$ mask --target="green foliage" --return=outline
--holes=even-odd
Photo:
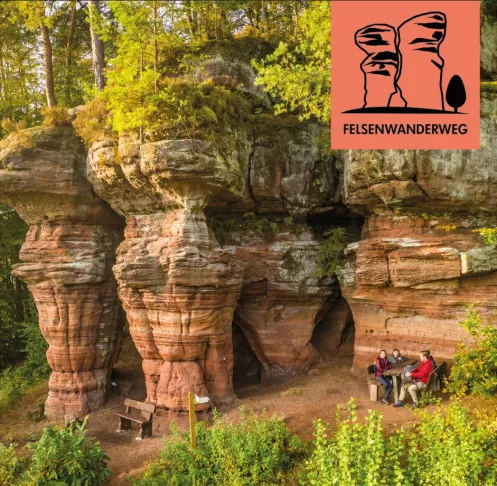
[[[16,483],[22,470],[22,462],[16,453],[13,445],[6,447],[0,443],[0,486],[12,486]]]
[[[322,243],[318,253],[316,265],[317,266],[316,277],[318,278],[329,277],[329,278],[333,277],[340,272],[343,266],[343,251],[346,245],[347,231],[341,227],[337,227],[325,232],[326,240]]]
[[[445,414],[440,408],[433,414],[420,411],[420,422],[405,430],[398,430],[389,437],[385,436],[380,412],[370,410],[363,424],[358,420],[355,402],[351,400],[348,405],[348,416],[341,420],[337,412],[337,427],[335,433],[323,420],[317,420],[314,425],[314,447],[312,455],[306,462],[306,467],[301,480],[302,485],[376,486],[382,484],[400,484],[408,486],[440,486],[491,485],[495,483],[497,468],[497,437],[494,424],[486,422],[476,424],[469,420],[468,411],[456,401],[450,404]]]
[[[13,120],[9,118],[4,118],[1,123],[1,126],[4,131],[7,135],[11,133],[18,132],[21,130],[25,129],[27,126],[25,121],[16,122]]]
[[[52,427],[45,428],[40,439],[36,444],[27,444],[33,454],[30,465],[26,472],[26,484],[34,486],[47,486],[57,483],[66,485],[93,486],[100,485],[110,474],[107,465],[108,457],[101,449],[99,443],[86,436],[86,422],[79,424],[73,421],[69,426],[58,430]]]
[[[451,392],[457,395],[473,394],[485,396],[490,396],[497,393],[497,327],[491,325],[487,326],[483,325],[480,314],[473,306],[469,306],[465,320],[460,323],[474,340],[473,344],[459,344],[455,355],[448,385]]]
[[[274,52],[268,56],[261,62],[254,61],[253,64],[259,74],[257,84],[263,85],[265,90],[275,98],[275,113],[297,113],[301,119],[314,118],[328,124],[330,115],[330,2],[310,2],[300,18],[295,42],[282,41]]]
[[[42,116],[44,117],[43,124],[45,127],[49,127],[53,128],[63,126],[71,126],[71,118],[67,109],[67,108],[57,106],[55,107],[44,107],[41,111]]]
[[[409,212],[405,214],[408,217],[412,219],[416,219],[421,218],[425,220],[425,221],[429,221],[430,219],[430,215],[426,213],[415,213]]]
[[[39,75],[41,60],[35,54],[38,50],[38,40],[36,35],[27,28],[21,17],[17,2],[0,2],[0,56],[0,119],[9,118],[14,125],[21,123],[33,126],[41,121],[40,112],[44,97],[43,88]],[[0,138],[6,135],[7,131],[3,125],[0,131]]]
[[[421,396],[419,400],[419,404],[421,407],[425,407],[431,405],[438,405],[441,403],[442,399],[434,395],[432,391],[426,391],[421,394]]]
[[[48,345],[41,333],[37,321],[29,321],[25,323],[21,329],[23,339],[26,344],[22,349],[26,355],[26,359],[23,364],[14,368],[6,368],[0,376],[0,411],[8,408],[19,399],[33,386],[50,373],[50,368],[47,362],[46,355]]]
[[[232,232],[254,232],[262,235],[263,234],[269,237],[280,232],[290,231],[297,234],[309,229],[307,225],[295,222],[292,216],[279,217],[270,219],[266,217],[258,215],[253,212],[248,212],[239,217],[234,217],[224,218],[213,216],[209,216],[208,221],[208,225],[214,232],[219,243],[223,245],[225,241],[226,234]]]
[[[161,459],[150,466],[141,480],[135,483],[141,486],[164,485],[179,486],[195,484],[225,486],[256,486],[285,484],[285,476],[295,465],[304,452],[303,444],[297,436],[289,432],[283,421],[277,417],[257,416],[252,413],[247,413],[240,409],[238,423],[231,423],[218,414],[214,414],[214,425],[209,428],[203,423],[196,423],[197,449],[192,451],[187,434],[181,435],[172,427],[172,437],[165,437],[165,445],[161,453]]]
[[[119,76],[119,82],[109,83],[102,95],[106,102],[106,107],[112,114],[112,129],[119,134],[134,132],[153,140],[165,137],[180,138],[192,138],[212,139],[218,137],[222,143],[222,136],[235,126],[240,126],[247,121],[251,110],[249,103],[237,93],[211,83],[192,83],[179,81],[173,78],[161,79],[157,93],[153,87],[157,77],[150,71],[143,74],[142,78],[136,81]]]
[[[109,114],[106,108],[105,102],[103,100],[96,98],[87,103],[85,106],[78,110],[73,125],[76,131],[86,144],[87,145],[101,140],[110,135],[109,118]]]
[[[27,226],[12,209],[2,204],[0,208],[0,292],[2,296],[0,300],[0,335],[2,339],[2,345],[0,349],[0,410],[7,408],[19,398],[34,384],[41,378],[48,374],[49,370],[46,358],[47,343],[42,336],[37,321],[37,313],[32,297],[27,288],[21,281],[12,276],[12,266],[19,261],[19,251],[26,234]],[[13,367],[21,358],[26,358],[22,365]]]
[[[472,231],[481,235],[483,238],[486,245],[492,245],[497,243],[497,227],[493,227],[489,228],[479,228]]]
[[[0,372],[6,367],[23,357],[23,347],[26,341],[23,332],[25,322],[29,322],[35,319],[36,313],[34,303],[26,285],[12,275],[12,266],[19,262],[19,252],[27,231],[27,226],[19,217],[12,208],[0,204],[0,333],[2,344],[0,348]]]

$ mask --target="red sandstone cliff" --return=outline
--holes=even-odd
[[[429,347],[436,357],[451,358],[457,342],[468,338],[458,325],[467,303],[475,303],[486,318],[495,310],[497,263],[496,247],[486,245],[474,229],[496,225],[497,180],[492,153],[497,141],[494,99],[483,95],[482,144],[481,151],[351,151],[330,157],[321,149],[319,126],[266,115],[256,117],[226,134],[222,149],[216,141],[197,138],[138,142],[133,136],[96,142],[86,153],[71,128],[36,128],[11,135],[0,143],[0,198],[11,204],[30,227],[15,274],[27,282],[38,306],[42,331],[50,345],[48,359],[53,370],[46,410],[48,417],[61,420],[68,414],[80,416],[104,404],[112,366],[118,357],[122,322],[119,312],[121,300],[133,339],[143,359],[148,401],[170,410],[184,410],[188,391],[209,395],[217,406],[234,401],[232,324],[237,324],[260,364],[263,381],[281,381],[305,372],[320,358],[311,340],[317,326],[329,333],[329,342],[336,348],[350,314],[341,292],[349,304],[356,327],[355,366],[369,362],[381,347],[399,346],[410,354]],[[339,285],[336,278],[316,278],[316,264],[324,227],[347,226],[352,234],[365,217],[362,235],[346,249],[347,262]],[[205,64],[213,81],[267,102],[253,85],[250,70],[216,57]],[[202,70],[192,74],[203,80]]]
[[[63,420],[65,416],[82,416],[102,406],[109,390],[112,366],[118,358],[123,321],[112,271],[116,248],[121,238],[122,226],[120,218],[94,193],[86,178],[84,148],[72,128],[35,128],[11,135],[0,143],[0,194],[2,199],[12,205],[30,227],[20,255],[22,263],[16,265],[13,273],[27,283],[36,303],[41,330],[49,345],[47,356],[52,371],[44,414],[50,419]]]
[[[497,101],[493,95],[482,94],[482,149],[473,151],[349,151],[344,156],[344,203],[366,215],[361,240],[347,247],[348,262],[340,285],[352,310],[356,328],[354,364],[359,367],[370,361],[381,348],[401,347],[404,352],[414,354],[424,347],[440,358],[452,358],[457,342],[468,340],[468,336],[458,323],[465,317],[465,305],[475,304],[486,320],[492,318],[497,306],[497,248],[486,244],[474,229],[497,226],[497,174],[495,170],[495,150],[497,139],[495,124]]]

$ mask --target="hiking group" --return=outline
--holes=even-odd
[[[407,366],[402,372],[402,384],[398,400],[394,403],[394,407],[403,407],[405,398],[407,391],[411,395],[413,402],[412,408],[417,408],[418,404],[418,399],[417,392],[427,389],[429,377],[436,366],[435,362],[428,349],[420,352],[419,360],[415,365]],[[385,391],[383,401],[385,404],[390,405],[389,398],[393,387],[392,382],[383,374],[397,364],[408,360],[407,356],[402,356],[398,348],[394,348],[390,358],[387,359],[387,352],[383,348],[380,353],[375,362],[375,375],[376,381],[382,385]]]

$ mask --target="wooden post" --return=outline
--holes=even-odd
[[[189,422],[190,430],[191,444],[192,448],[196,449],[195,427],[195,400],[193,391],[188,393],[189,409]]]

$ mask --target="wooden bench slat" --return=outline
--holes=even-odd
[[[143,419],[138,416],[125,413],[122,413],[114,412],[117,416],[142,424],[146,424],[152,422],[149,420]]]
[[[124,406],[133,408],[138,410],[143,411],[150,413],[155,413],[155,406],[151,404],[145,403],[130,399],[125,399],[124,404]]]

